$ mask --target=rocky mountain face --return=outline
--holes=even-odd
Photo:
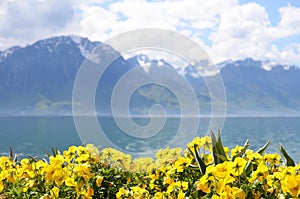
[[[260,61],[256,61],[249,58],[242,61],[238,61],[225,65],[220,71],[223,78],[226,91],[228,108],[231,112],[242,113],[253,113],[253,114],[262,112],[280,115],[298,114],[300,110],[300,71],[298,67],[294,66],[273,65],[272,67],[267,70],[264,67],[264,63]]]
[[[172,65],[163,60],[154,60],[144,55],[137,55],[125,60],[119,53],[106,44],[99,42],[92,42],[85,38],[74,36],[62,36],[41,40],[25,47],[13,47],[4,51],[0,52],[0,114],[60,114],[71,113],[73,84],[77,73],[82,63],[96,46],[102,56],[117,55],[118,57],[105,72],[100,81],[96,96],[96,108],[98,113],[110,113],[111,94],[117,81],[127,72],[136,67],[143,67],[147,62],[150,67],[166,67],[174,69]],[[297,66],[269,65],[265,62],[248,59],[237,61],[227,61],[218,65],[220,74],[223,80],[227,98],[227,114],[265,114],[292,115],[300,113],[300,70]],[[150,106],[159,103],[166,107],[170,113],[176,114],[180,113],[178,101],[174,93],[160,85],[150,85],[142,86],[134,93],[130,102],[133,113],[146,113]],[[186,66],[181,75],[187,79],[196,93],[201,109],[206,113],[210,112],[211,99],[203,78],[199,75],[195,75],[196,71],[190,66]],[[147,71],[143,68],[143,72],[147,75]]]

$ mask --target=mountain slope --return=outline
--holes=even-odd
[[[101,57],[116,55],[120,57],[112,63],[101,78],[96,93],[96,110],[101,113],[111,113],[111,95],[117,81],[127,72],[136,67],[142,67],[145,76],[154,67],[165,67],[174,69],[172,65],[164,60],[153,60],[145,55],[134,56],[126,60],[116,51],[109,46],[99,42],[92,42],[85,38],[74,36],[62,36],[41,40],[25,47],[14,47],[0,53],[0,104],[1,114],[49,114],[71,113],[72,91],[77,71],[84,60],[97,45]],[[227,114],[300,114],[300,68],[276,65],[264,70],[264,62],[258,61],[249,58],[241,61],[227,61],[218,65],[224,84],[227,97]],[[160,85],[150,84],[137,89],[130,100],[131,109],[132,113],[146,113],[151,106],[158,103],[164,105],[170,113],[179,114],[180,112],[178,101],[174,93]],[[203,79],[192,66],[187,65],[182,74],[189,82],[197,95],[202,113],[210,113],[210,96]],[[128,86],[132,85],[133,81],[129,80]],[[152,67],[143,67],[148,64]]]
[[[245,112],[256,112],[283,113],[281,114],[290,113],[299,113],[300,107],[300,72],[299,68],[293,67],[286,69],[281,65],[274,65],[271,70],[266,70],[262,68],[263,64],[262,62],[253,60],[248,58],[242,61],[237,61],[233,63],[225,65],[221,70],[221,75],[223,79],[226,91],[228,105],[228,109],[232,112],[242,113]]]
[[[78,69],[85,58],[84,56],[96,46],[101,45],[105,46],[99,42],[91,42],[85,38],[62,36],[42,40],[22,48],[18,47],[11,53],[7,56],[1,55],[5,58],[0,63],[0,106],[2,110],[16,110],[33,109],[46,108],[48,107],[62,105],[66,105],[70,107],[73,83]]]

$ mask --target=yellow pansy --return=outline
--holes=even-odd
[[[157,192],[154,194],[154,198],[152,199],[163,199],[164,197],[163,193],[159,192]]]
[[[50,192],[51,196],[55,198],[59,198],[59,194],[60,190],[58,187],[53,187],[55,188],[52,188]]]
[[[242,174],[247,163],[248,162],[244,159],[240,157],[236,157],[238,158],[235,158],[233,163],[232,166],[232,170],[234,175],[238,176]]]
[[[99,188],[101,186],[103,179],[103,177],[101,176],[97,176],[96,180],[96,184]]]
[[[184,193],[181,191],[180,191],[177,196],[177,199],[185,199],[185,193]]]
[[[245,147],[237,145],[236,144],[235,149],[234,147],[231,151],[231,157],[235,157],[234,156],[241,153],[241,150]]]
[[[280,160],[281,158],[279,154],[266,154],[266,156],[265,154],[263,158],[265,159],[266,163],[267,162],[271,165],[278,165],[280,164]]]
[[[1,179],[0,184],[0,194],[4,189],[4,185]]]
[[[73,187],[75,187],[77,184],[74,179],[69,177],[69,179],[68,177],[65,181],[66,186]]]

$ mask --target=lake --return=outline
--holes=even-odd
[[[51,152],[51,146],[56,147],[61,151],[66,149],[71,145],[80,145],[82,142],[78,134],[72,117],[63,116],[57,117],[49,117],[31,116],[24,117],[20,116],[16,117],[0,117],[0,151],[1,155],[8,155],[10,145],[14,152],[23,156],[30,154],[41,157],[47,152]],[[221,133],[224,145],[230,147],[237,145],[243,145],[246,139],[250,139],[250,148],[255,150],[264,145],[269,138],[271,142],[267,152],[279,152],[278,147],[281,142],[288,152],[295,160],[300,161],[300,117],[230,117],[225,119],[224,126]],[[116,146],[126,151],[133,152],[141,150],[157,149],[167,146],[169,142],[175,135],[180,122],[179,118],[172,118],[167,120],[164,126],[158,134],[150,138],[136,139],[127,135],[119,129],[113,119],[108,117],[98,118],[99,123],[108,139]],[[198,130],[198,135],[202,136],[207,134],[209,118],[201,119],[200,126]],[[149,119],[145,118],[135,118],[134,120],[137,124],[144,125],[149,124]],[[179,144],[183,145],[192,140],[191,136],[182,136]]]

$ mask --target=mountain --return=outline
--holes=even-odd
[[[269,67],[267,71],[264,67],[265,63],[261,61],[256,61],[248,57],[247,59],[233,62],[226,65],[220,70],[224,83],[228,102],[227,107],[231,113],[235,112],[239,114],[247,113],[258,114],[262,112],[266,114],[287,115],[292,114],[299,114],[300,110],[300,69],[295,66],[274,65]]]
[[[71,105],[73,83],[77,72],[86,55],[89,54],[94,47],[98,46],[102,47],[103,55],[108,54],[120,54],[108,46],[99,42],[92,42],[87,39],[74,36],[63,36],[59,37],[55,37],[39,41],[31,45],[24,47],[14,47],[0,53],[0,107],[3,112],[12,112],[33,111],[31,110],[46,112],[50,110],[55,110],[70,109]]]
[[[210,114],[211,98],[203,77],[204,71],[198,72],[192,65],[187,65],[182,69],[177,69],[163,59],[158,60],[152,59],[145,55],[135,55],[125,60],[116,50],[101,42],[92,42],[85,38],[74,36],[61,36],[45,39],[24,47],[12,47],[0,53],[0,110],[2,115],[13,114],[70,114],[72,107],[72,93],[74,81],[77,73],[84,60],[89,59],[89,54],[96,48],[101,60],[108,56],[118,57],[103,74],[95,91],[96,111],[102,114],[111,114],[111,97],[115,86],[120,79],[133,69],[137,67],[141,75],[140,79],[148,78],[150,74],[154,74],[158,77],[163,74],[156,73],[160,67],[168,68],[178,72],[181,76],[175,75],[169,78],[168,82],[185,94],[184,87],[178,83],[182,77],[187,80],[196,94],[199,102],[201,113]],[[228,60],[217,65],[218,72],[223,79],[227,98],[227,114],[255,114],[298,115],[300,111],[300,69],[295,66],[287,66],[254,60],[249,58],[236,61]],[[171,114],[180,114],[179,102],[172,90],[159,84],[149,84],[141,86],[134,91],[129,101],[131,113],[140,114],[147,114],[150,107],[155,104],[162,104]],[[123,83],[126,87],[131,88],[136,80],[132,78]],[[209,78],[214,79],[216,71],[213,72]],[[120,99],[121,104],[123,99]]]

